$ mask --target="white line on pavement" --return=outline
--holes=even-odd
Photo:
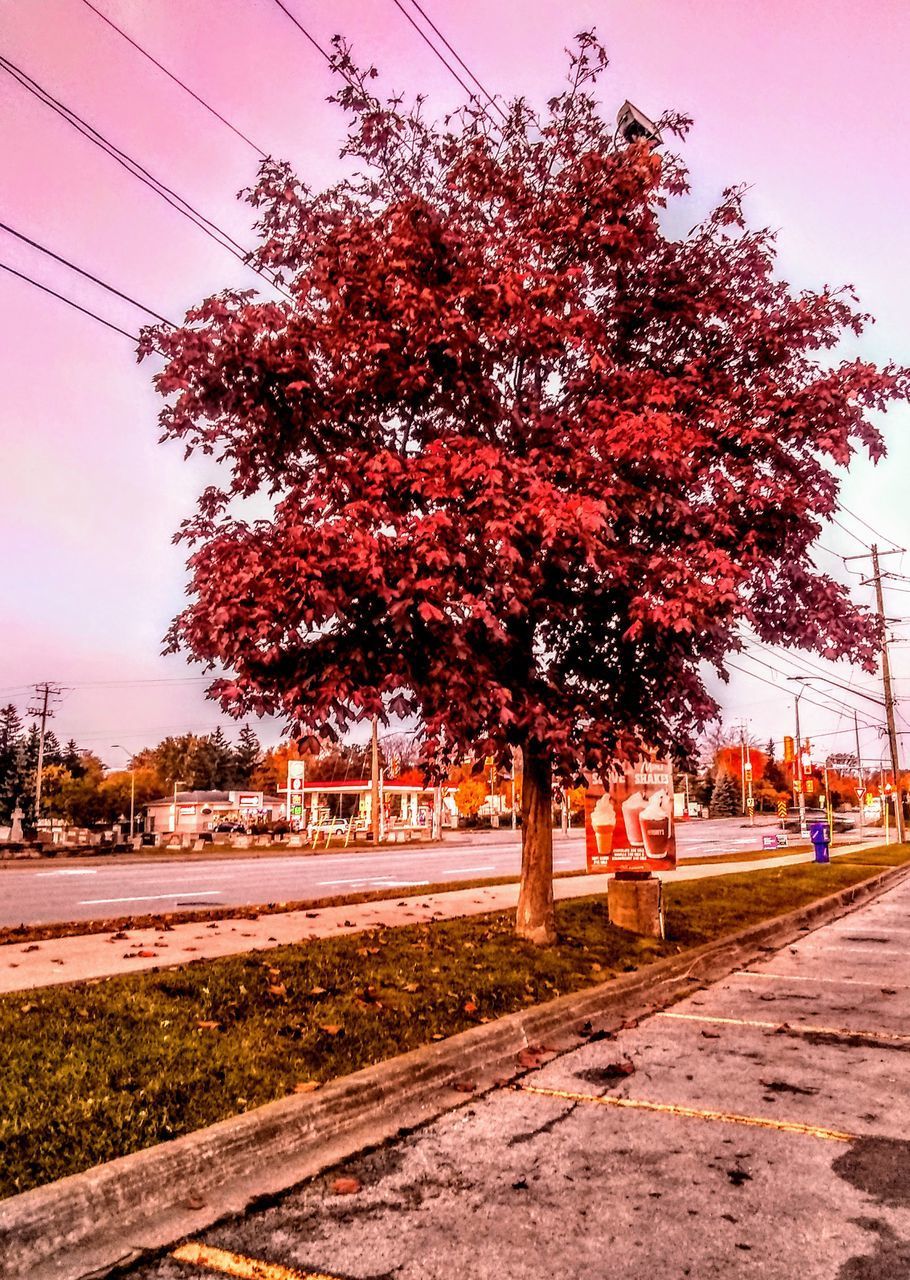
[[[83,868],[81,869],[65,869],[36,873],[36,878],[41,878],[65,876],[76,876],[93,875],[97,874],[97,869],[91,869]]]
[[[797,975],[772,972],[738,971],[730,976],[778,980],[784,982],[796,981],[855,985],[881,988],[884,983],[868,980],[860,980],[845,978],[818,977],[810,975]],[[906,989],[906,984],[898,984],[902,989]]]
[[[188,894],[203,895],[209,895],[221,893],[220,889],[188,888],[178,893],[174,893],[92,900],[81,901],[78,905],[103,905],[121,903],[149,901],[181,898]]]
[[[491,871],[496,868],[491,865],[486,866],[481,866],[454,868],[444,870],[442,874],[449,875],[460,874],[468,872]]]

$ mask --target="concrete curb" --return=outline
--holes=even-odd
[[[795,911],[722,940],[668,958],[624,977],[524,1010],[329,1083],[317,1093],[287,1097],[193,1133],[0,1202],[0,1274],[40,1280],[80,1280],[104,1276],[248,1206],[259,1198],[277,1195],[337,1163],[465,1103],[465,1095],[453,1087],[470,1081],[476,1094],[524,1071],[517,1056],[533,1042],[559,1053],[580,1044],[586,1022],[608,1031],[669,1005],[699,985],[716,981],[759,956],[872,900],[910,876],[910,866],[894,868]]]

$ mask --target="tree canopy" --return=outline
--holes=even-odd
[[[872,662],[875,624],[811,558],[823,521],[836,511],[841,470],[861,448],[877,459],[884,446],[870,415],[909,391],[906,371],[833,356],[834,346],[865,323],[849,289],[794,290],[776,276],[773,232],[746,226],[742,189],[728,188],[718,206],[687,235],[673,235],[666,207],[687,193],[686,167],[662,142],[684,136],[690,121],[667,113],[654,131],[614,129],[594,94],[607,57],[593,35],[584,32],[570,54],[568,86],[540,112],[517,100],[500,127],[475,103],[437,126],[425,120],[422,102],[382,101],[342,41],[336,42],[337,102],[348,118],[349,177],[314,192],[283,163],[267,160],[248,198],[259,215],[256,263],[275,278],[277,300],[229,291],[203,301],[177,330],[148,330],[141,351],[161,350],[162,435],[223,461],[223,483],[207,489],[179,535],[190,548],[190,602],[172,624],[170,646],[227,672],[211,689],[230,713],[279,713],[297,735],[335,736],[370,715],[416,717],[427,762],[467,749],[505,761],[513,745],[525,751],[525,887],[534,866],[537,888],[518,910],[527,936],[552,937],[549,834],[533,818],[547,812],[553,770],[568,781],[626,755],[691,747],[693,733],[718,710],[704,683],[709,668],[722,675],[745,622],[763,639]]]

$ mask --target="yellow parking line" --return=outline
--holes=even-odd
[[[805,1135],[833,1141],[848,1142],[856,1140],[859,1135],[841,1131],[789,1121],[702,1109],[609,1095],[590,1095],[529,1085],[520,1085],[518,1091],[581,1103],[585,1102],[598,1105],[641,1110],[669,1115],[743,1125]]]
[[[339,1280],[325,1273],[293,1269],[253,1259],[195,1242],[189,1242],[172,1251],[170,1256],[178,1261],[189,1263],[242,1280]]]
[[[841,1037],[858,1036],[864,1039],[886,1043],[910,1043],[910,1035],[906,1034],[853,1028],[839,1028],[805,1024],[795,1024],[781,1021],[777,1022],[662,1011],[654,1016],[690,1021],[777,1030],[782,1029],[789,1033],[800,1035],[818,1034]]]

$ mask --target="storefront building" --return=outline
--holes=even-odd
[[[149,803],[146,808],[146,832],[156,835],[190,835],[217,831],[219,827],[247,830],[251,827],[283,820],[285,815],[285,802],[283,798],[252,790],[201,791],[180,791]]]

